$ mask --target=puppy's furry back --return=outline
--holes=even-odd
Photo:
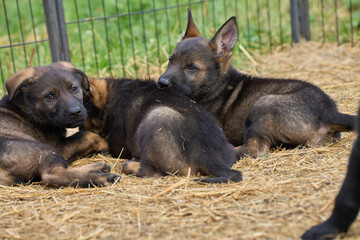
[[[129,79],[107,79],[105,80],[91,80],[92,87],[98,92],[107,92],[105,108],[94,111],[100,118],[100,134],[108,140],[111,155],[118,157],[121,152],[121,157],[139,159],[143,172],[146,165],[150,165],[163,175],[168,172],[186,174],[189,166],[195,175],[198,171],[205,175],[212,175],[219,178],[210,182],[225,182],[229,179],[235,181],[241,180],[241,174],[229,168],[236,160],[233,146],[227,142],[225,137],[215,118],[201,107],[179,93],[175,90],[169,92],[158,89],[154,81],[145,81]],[[93,105],[100,105],[92,97]],[[141,175],[151,175],[149,170]],[[90,119],[94,117],[89,110]],[[94,89],[91,95],[96,96]],[[106,82],[105,86],[100,82]]]

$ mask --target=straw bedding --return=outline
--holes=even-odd
[[[160,178],[139,178],[123,175],[119,183],[104,188],[82,189],[65,188],[59,189],[52,189],[36,183],[14,187],[0,186],[0,239],[7,239],[241,239],[298,239],[307,228],[324,220],[330,215],[333,205],[333,201],[340,187],[346,171],[348,158],[356,133],[344,133],[340,142],[318,147],[299,147],[291,150],[275,149],[269,155],[257,159],[247,158],[236,163],[233,167],[240,170],[244,173],[244,181],[237,183],[204,185],[194,182],[192,177],[183,177],[171,176]],[[283,47],[266,56],[253,56],[257,64],[252,65],[246,72],[266,76],[297,78],[314,83],[322,88],[338,103],[339,109],[343,112],[355,114],[360,100],[360,47],[344,45],[339,47],[334,44],[302,43],[293,48]],[[119,172],[124,159],[113,159],[101,154],[74,162],[73,166],[99,161],[106,162],[112,166],[114,172]],[[360,218],[357,218],[345,239],[360,239]]]

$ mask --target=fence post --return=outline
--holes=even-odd
[[[291,20],[292,36],[293,42],[297,43],[298,42],[300,41],[300,35],[304,37],[307,40],[311,40],[310,33],[309,15],[308,0],[290,0],[290,8]]]
[[[300,0],[299,3],[299,13],[300,29],[300,33],[306,40],[310,40],[310,32],[309,13],[309,9],[308,0]]]
[[[70,62],[70,55],[67,36],[66,27],[63,8],[63,4],[62,0],[43,0],[43,5],[46,23],[49,41],[51,52],[52,58],[52,62],[62,61],[66,61]]]
[[[300,41],[299,21],[298,12],[298,1],[296,0],[290,0],[290,8],[291,20],[291,24],[292,38],[293,42],[297,42],[296,43]]]

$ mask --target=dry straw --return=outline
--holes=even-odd
[[[332,209],[334,199],[345,175],[348,158],[356,133],[344,133],[340,142],[318,147],[299,147],[291,150],[275,149],[268,156],[257,159],[247,158],[236,163],[234,167],[244,173],[244,181],[237,183],[204,185],[193,181],[192,177],[183,177],[171,176],[160,178],[139,178],[123,175],[119,183],[105,188],[81,189],[66,188],[53,189],[37,184],[13,187],[0,187],[0,239],[298,239],[306,229],[328,217]],[[338,104],[340,111],[355,114],[360,100],[360,48],[343,45],[339,47],[334,44],[301,43],[293,48],[278,49],[268,56],[252,56],[257,63],[248,73],[290,78],[297,78],[314,83],[326,91]],[[106,162],[112,166],[114,172],[119,172],[122,164],[126,160],[98,155],[77,161],[72,165],[81,165],[96,161]],[[353,225],[345,239],[360,239],[360,218]]]

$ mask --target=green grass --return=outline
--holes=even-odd
[[[107,19],[107,28],[104,20],[93,21],[94,32],[90,21],[67,24],[67,30],[72,62],[91,76],[107,76],[112,75],[120,77],[137,77],[158,76],[165,68],[168,57],[179,39],[179,35],[185,30],[187,17],[187,8],[190,6],[196,24],[203,35],[209,38],[230,16],[237,16],[240,34],[239,41],[248,51],[265,53],[282,43],[291,45],[291,32],[289,10],[289,1],[282,0],[280,9],[277,0],[269,0],[269,9],[266,0],[248,1],[248,7],[245,0],[217,0],[209,2],[202,1],[166,0],[159,1],[147,0],[105,0],[105,9],[101,0],[90,0],[91,8],[93,18],[104,16],[104,12],[109,16],[122,15]],[[0,59],[1,63],[0,80],[4,81],[16,71],[26,67],[32,51],[36,50],[35,44],[29,44],[24,47],[20,46],[11,48],[0,49]],[[17,5],[16,0],[5,1],[11,39],[13,44],[22,42]],[[77,15],[74,3],[77,3],[79,19],[90,19],[88,0],[63,0],[66,22],[77,21]],[[338,7],[340,42],[350,42],[350,24],[349,1],[338,1]],[[320,1],[310,0],[310,15],[312,40],[322,41],[322,35],[321,8]],[[18,0],[20,8],[20,17],[25,41],[34,41],[34,35],[30,10],[29,0]],[[324,12],[326,36],[325,41],[336,41],[334,1],[330,0],[324,0],[325,5]],[[31,0],[37,39],[47,39],[45,20],[41,1]],[[48,42],[39,43],[32,65],[48,64],[52,62]],[[4,6],[0,2],[0,46],[10,45],[4,11]],[[360,4],[353,2],[353,21],[355,42],[360,40],[360,34],[357,25],[360,19]],[[234,63],[238,68],[247,67],[248,61],[236,46],[234,53]],[[127,12],[136,13],[142,10],[146,11],[142,14],[136,14],[128,15]],[[280,29],[280,16],[282,27],[282,36]],[[107,43],[105,28],[109,38]],[[80,43],[79,28],[82,42]],[[157,11],[150,11],[156,7]],[[94,49],[96,45],[96,55]]]

